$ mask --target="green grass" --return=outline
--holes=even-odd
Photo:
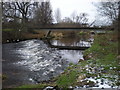
[[[17,88],[43,88],[48,85],[44,84],[38,84],[36,85],[24,85]]]
[[[15,90],[16,90],[19,89],[17,90],[22,89],[26,89],[39,88],[40,90],[48,86],[53,86],[53,87],[57,85],[53,82],[54,83],[43,83],[32,85],[34,84],[27,85],[23,85],[18,87],[17,86]]]
[[[0,74],[0,78],[2,78],[2,80],[8,79],[6,78],[8,77],[4,74]]]
[[[94,42],[91,48],[87,49],[84,53],[85,56],[92,56],[84,61],[80,62],[76,65],[70,64],[70,66],[66,69],[64,73],[66,73],[62,75],[58,78],[57,83],[58,85],[64,87],[62,86],[67,86],[67,87],[71,85],[75,85],[73,84],[77,82],[76,81],[78,77],[78,76],[83,75],[84,75],[85,73],[86,77],[90,77],[103,78],[107,79],[113,82],[113,85],[118,85],[119,83],[119,72],[117,71],[120,71],[119,60],[117,59],[118,53],[117,54],[118,46],[118,42],[116,40],[112,40],[113,36],[108,34],[100,35],[96,35],[95,38]],[[100,70],[97,70],[94,72],[95,71],[91,69],[94,68],[99,69],[100,67]],[[89,69],[89,71],[85,70],[88,69]],[[74,70],[74,75],[73,73]],[[89,67],[86,67],[87,66]]]
[[[77,34],[82,35],[88,34],[86,33],[88,32],[81,31]]]
[[[76,83],[77,74],[79,74],[75,71],[72,71],[68,72],[58,77],[58,81],[57,79],[56,83],[59,87],[63,87],[67,88],[69,86],[74,84],[75,81]]]
[[[105,55],[111,54],[115,54],[116,56],[118,47],[118,42],[114,42],[110,41],[110,39],[111,37],[107,35],[99,35],[101,36],[97,36],[96,35],[95,40],[92,46],[92,47],[85,51],[84,55],[86,56],[87,55],[91,53],[93,57],[92,59],[97,58],[103,58],[107,56]]]
[[[2,31],[16,31],[13,29],[2,29]]]
[[[119,73],[118,71],[120,70],[119,61],[117,58],[118,54],[117,52],[118,48],[118,42],[114,40],[112,40],[112,37],[114,36],[107,34],[105,35],[100,35],[96,36],[93,44],[92,47],[85,51],[84,54],[86,56],[90,56],[92,57],[87,59],[88,62],[90,62],[85,64],[91,66],[89,67],[93,66],[97,68],[102,67],[103,70],[100,70],[105,72],[102,73],[101,71],[101,77],[101,78],[105,76],[105,75],[109,77],[105,77],[111,80],[115,79],[110,77],[110,76],[114,76],[112,77],[116,76],[114,75],[119,76],[118,73]],[[119,78],[117,83],[116,81],[114,84],[117,84],[119,82]],[[100,73],[100,72],[96,72],[96,73]]]

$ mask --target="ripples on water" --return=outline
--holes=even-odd
[[[63,39],[59,40],[53,40],[51,41],[52,45],[61,46],[82,46],[91,47],[91,43],[93,43],[94,38],[93,40],[93,38],[89,38],[89,40],[87,41],[83,41],[79,39],[80,40],[73,40],[75,39],[70,40],[68,37],[64,42]],[[82,60],[80,59],[84,60],[83,57],[83,52],[85,51],[81,50],[59,50],[60,53],[65,60],[66,58],[68,62],[76,64],[80,61],[78,60]],[[89,41],[90,41],[92,42],[88,42]]]
[[[15,51],[16,55],[22,60],[17,61],[19,62],[13,63],[16,65],[21,66],[30,70],[29,76],[28,80],[32,82],[38,83],[38,82],[50,80],[53,77],[58,75],[63,72],[66,67],[67,67],[69,63],[78,63],[80,59],[83,59],[83,51],[67,50],[59,50],[48,48],[46,44],[42,43],[44,42],[39,40],[33,39],[35,40],[29,40],[20,42],[16,44],[16,46],[13,51]],[[103,87],[103,85],[108,88],[110,87],[109,85],[105,83],[102,85],[101,86],[98,82],[99,88]],[[64,45],[60,42],[59,44],[56,40],[51,44],[58,45]],[[97,80],[99,83],[100,79],[96,80],[92,78],[88,78],[88,80],[96,82]],[[80,42],[73,44],[73,46],[76,45],[80,45]],[[108,81],[106,80],[105,80],[106,82]],[[89,42],[84,42],[87,43]]]
[[[57,50],[52,48],[52,49],[47,47],[47,45],[42,42],[44,41],[33,39],[35,40],[29,40],[17,43],[22,45],[18,47],[15,51],[21,59],[21,61],[19,61],[16,63],[14,63],[20,66],[24,66],[24,67],[29,69],[30,71],[34,73],[35,74],[30,74],[30,80],[33,80],[38,82],[48,80],[54,76],[56,76],[63,72],[66,67],[67,67],[69,63],[75,63],[75,64],[79,62],[80,59],[83,59],[83,51],[67,50]],[[77,44],[77,45],[81,45],[81,41],[80,40]],[[90,45],[89,43],[84,41],[83,43],[86,44],[86,43]],[[56,42],[55,40],[54,42]]]
[[[22,60],[14,64],[25,66],[24,67],[29,69],[30,71],[34,73],[34,75],[32,74],[30,78],[31,79],[36,80],[38,82],[46,80],[48,80],[54,76],[59,75],[62,71],[63,73],[64,68],[66,67],[68,62],[60,56],[59,51],[58,51],[55,49],[48,48],[47,45],[42,42],[43,41],[37,40],[29,40],[27,41],[19,42],[22,43],[22,46],[16,49],[15,51]]]

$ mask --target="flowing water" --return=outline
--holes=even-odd
[[[56,76],[60,75],[69,64],[70,63],[75,63],[75,64],[79,62],[79,60],[83,59],[83,51],[79,50],[59,50],[52,48],[48,47],[43,41],[35,39],[31,40],[22,41],[18,43],[13,43],[3,44],[3,66],[3,75],[4,73],[7,77],[7,79],[3,81],[3,87],[13,87],[26,84],[33,84],[45,81],[47,81]],[[93,40],[93,38],[90,38],[86,40],[88,41],[79,38],[80,39],[72,38],[67,38],[65,39],[57,40],[53,40],[50,42],[54,45],[61,45],[66,46],[64,45],[75,46],[79,46],[84,43],[86,45],[92,45],[88,42],[89,40]]]
[[[46,82],[52,78],[61,74],[67,66],[71,63],[77,64],[80,60],[84,60],[83,57],[83,52],[85,51],[79,50],[58,50],[53,48],[47,47],[49,46],[42,41],[37,39],[31,39],[33,40],[28,40],[19,42],[17,43],[13,43],[3,44],[2,53],[2,62],[3,74],[7,76],[8,77],[4,80],[3,81],[3,88],[8,88],[15,87],[20,85],[31,84],[36,84],[40,82]],[[88,36],[74,37],[64,38],[63,38],[59,40],[52,40],[51,43],[52,45],[61,46],[88,46],[90,47],[93,41],[94,40],[92,35]],[[90,78],[86,79],[88,80],[96,82],[100,82],[98,84],[99,88],[105,87],[106,88],[110,88],[110,86],[105,83],[110,81],[104,80],[106,82],[102,84],[100,83],[101,79],[96,80],[90,77]],[[79,88],[78,86],[77,88]]]

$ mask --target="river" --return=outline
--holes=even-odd
[[[31,39],[33,40],[20,41],[22,42],[15,43],[11,43],[3,44],[2,52],[3,56],[2,55],[3,62],[2,60],[3,66],[3,74],[7,76],[6,80],[3,81],[3,88],[10,87],[8,88],[15,87],[20,85],[29,84],[35,84],[40,82],[47,81],[56,76],[60,75],[69,64],[70,63],[78,64],[79,60],[83,60],[83,52],[85,51],[79,50],[59,50],[52,48],[48,47],[43,41],[36,39]],[[84,43],[85,44],[90,46],[91,45],[89,41],[93,41],[93,37],[90,37],[86,39],[86,40],[82,38],[66,38],[59,40],[53,40],[51,41],[52,45],[56,45],[67,46],[65,45],[74,46],[79,46]]]

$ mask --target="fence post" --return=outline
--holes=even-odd
[[[51,30],[49,30],[46,35],[45,38],[49,37],[51,32]]]

